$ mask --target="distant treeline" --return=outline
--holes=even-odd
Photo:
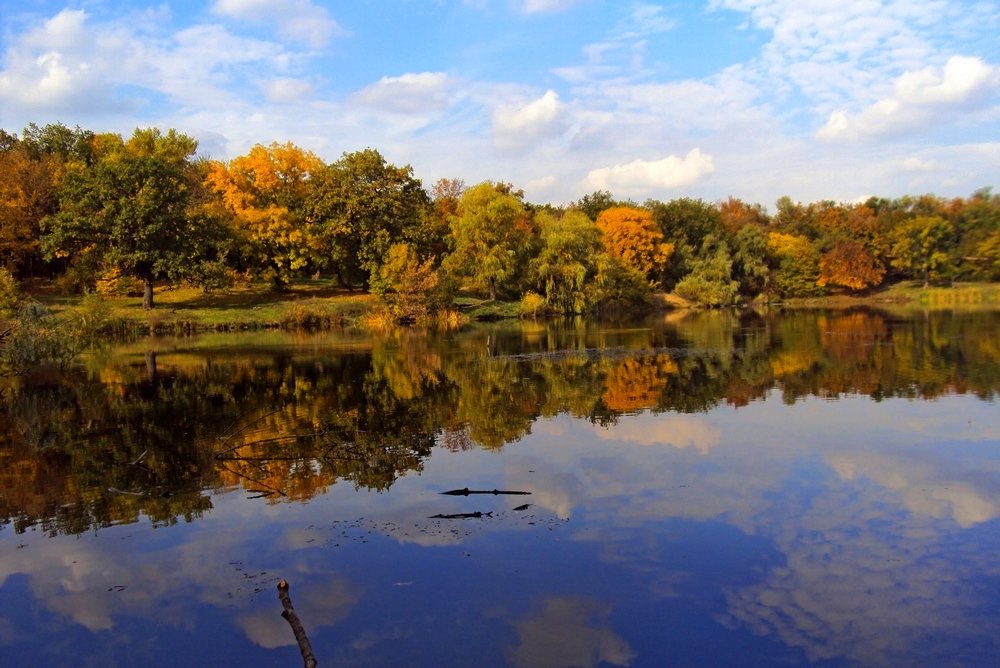
[[[489,181],[467,187],[461,179],[442,179],[427,190],[409,167],[392,166],[373,148],[345,154],[332,164],[291,143],[254,146],[247,154],[225,162],[196,158],[197,140],[172,130],[138,129],[129,138],[56,124],[30,125],[18,135],[0,129],[0,266],[7,279],[50,278],[66,292],[141,290],[150,309],[156,281],[188,281],[213,291],[251,280],[267,280],[280,287],[299,277],[323,275],[379,295],[392,318],[408,321],[448,307],[459,289],[489,298],[519,299],[528,310],[571,313],[642,304],[658,289],[707,305],[725,305],[757,299],[820,295],[832,291],[862,292],[896,280],[944,281],[1000,279],[1000,198],[985,187],[966,198],[948,199],[930,195],[849,203],[826,201],[803,204],[781,197],[772,215],[761,205],[732,198],[712,203],[697,199],[622,201],[606,190],[587,194],[566,207],[530,204],[513,184]]]

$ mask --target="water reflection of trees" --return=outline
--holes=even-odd
[[[947,393],[971,393],[991,399],[1000,387],[999,314],[934,314],[907,320],[869,311],[771,314],[720,312],[678,314],[632,327],[588,325],[582,322],[499,326],[441,338],[408,329],[374,339],[366,350],[347,354],[293,354],[282,348],[223,355],[217,352],[124,356],[72,375],[30,379],[4,386],[0,431],[0,513],[19,531],[38,523],[47,531],[71,533],[145,517],[158,524],[194,518],[212,507],[208,489],[242,488],[272,500],[305,500],[341,480],[372,490],[386,490],[400,474],[420,470],[434,446],[499,448],[526,435],[538,417],[565,413],[608,425],[620,415],[642,411],[702,412],[722,403],[741,406],[777,390],[789,404],[805,396],[935,397]]]

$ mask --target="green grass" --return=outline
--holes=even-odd
[[[1000,283],[979,282],[975,283],[957,283],[947,286],[933,286],[925,287],[921,281],[903,281],[862,295],[838,294],[815,298],[791,299],[783,301],[781,306],[792,307],[813,307],[844,308],[861,305],[872,305],[900,310],[924,309],[1000,309]]]
[[[154,292],[154,309],[143,310],[141,296],[106,297],[115,328],[124,331],[172,332],[223,331],[286,328],[290,329],[325,328],[350,324],[374,307],[374,298],[369,294],[345,290],[334,285],[329,281],[313,280],[297,282],[286,290],[276,291],[269,285],[253,285],[209,293],[193,287],[159,288]],[[29,292],[57,315],[72,315],[80,309],[81,298],[77,296],[68,297],[52,293],[44,287]]]

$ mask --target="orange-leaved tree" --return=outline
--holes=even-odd
[[[264,274],[278,285],[287,282],[292,272],[306,266],[310,260],[309,232],[304,213],[304,204],[310,188],[310,177],[324,168],[324,163],[319,157],[290,143],[280,144],[276,142],[266,147],[258,144],[245,155],[235,158],[227,164],[213,163],[206,177],[209,187],[219,194],[233,215],[234,231],[244,242],[244,254],[258,265]]]
[[[626,265],[639,269],[648,279],[657,280],[674,251],[674,243],[665,243],[663,234],[648,211],[631,207],[620,206],[604,210],[598,217],[597,224],[602,233],[603,244],[609,255],[621,259]]]

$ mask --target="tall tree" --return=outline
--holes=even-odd
[[[280,144],[275,142],[268,146],[256,145],[246,155],[235,158],[227,164],[214,163],[208,171],[207,180],[209,187],[219,194],[232,214],[235,235],[242,240],[242,254],[278,286],[285,284],[294,272],[307,266],[311,258],[311,241],[306,221],[305,204],[314,177],[325,166],[319,157],[290,143]]]
[[[609,254],[622,260],[625,264],[635,267],[649,279],[657,281],[674,251],[674,244],[664,242],[664,235],[658,227],[649,211],[630,207],[613,207],[603,211],[598,217],[597,225],[601,232],[604,246]]]
[[[359,281],[367,284],[377,273],[393,243],[408,242],[422,255],[431,255],[435,250],[440,252],[442,230],[433,224],[430,199],[409,165],[401,167],[388,163],[380,153],[372,148],[344,155],[337,161],[315,175],[307,204],[309,221],[313,231],[313,244],[318,264],[332,268],[344,283]]]
[[[531,261],[530,269],[535,285],[544,292],[548,306],[559,313],[581,313],[587,308],[590,295],[589,285],[596,272],[595,257],[601,248],[600,231],[594,222],[580,210],[571,210],[560,216],[545,212],[536,214],[535,221],[540,231],[541,248],[538,255]]]
[[[80,254],[96,254],[104,264],[141,281],[144,286],[143,307],[149,309],[153,308],[153,284],[158,278],[183,276],[189,245],[198,242],[187,218],[187,207],[192,187],[193,172],[190,161],[197,145],[194,139],[170,129],[165,135],[156,129],[137,129],[130,139],[109,148],[92,167],[74,166],[64,179],[60,191],[60,211],[43,221],[44,237],[43,246],[50,257]]]
[[[506,184],[483,182],[466,190],[459,201],[457,215],[452,219],[453,251],[442,264],[449,273],[472,289],[496,299],[499,294],[513,287],[519,277],[533,233],[532,221],[520,197],[511,193]]]
[[[912,277],[923,280],[925,287],[937,276],[942,268],[946,267],[949,259],[948,251],[953,243],[954,228],[951,223],[939,216],[918,216],[907,221],[894,231],[891,250],[893,266],[907,273]]]

